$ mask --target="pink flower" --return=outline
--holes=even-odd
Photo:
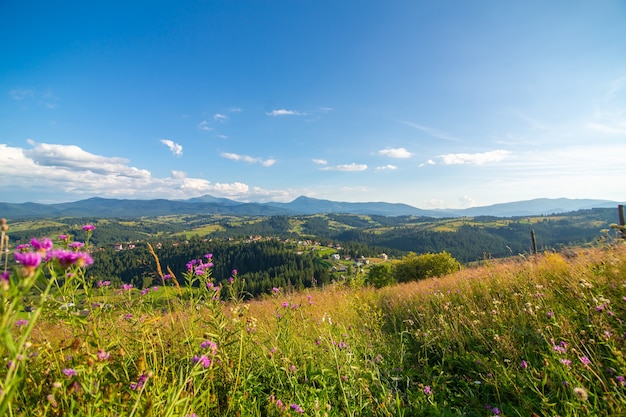
[[[582,363],[586,366],[587,366],[591,364],[591,362],[588,357],[584,356],[582,356],[579,358]]]
[[[83,231],[92,232],[95,230],[95,226],[93,225],[88,224],[81,227]]]
[[[67,378],[72,377],[77,375],[77,371],[72,368],[66,368],[62,370],[62,372]]]

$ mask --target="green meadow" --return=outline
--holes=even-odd
[[[84,226],[84,246],[65,241],[41,241],[17,251],[3,234],[3,273],[1,283],[0,416],[530,416],[626,416],[626,323],[626,244],[619,242],[582,247],[563,254],[548,252],[532,257],[484,261],[479,268],[464,268],[450,275],[375,289],[363,284],[341,283],[295,293],[281,287],[249,301],[246,297],[246,282],[234,270],[231,279],[219,286],[211,276],[212,265],[221,261],[199,252],[183,271],[173,271],[153,253],[161,284],[140,289],[127,284],[115,288],[104,279],[93,283],[89,277],[89,242],[93,229]],[[29,311],[24,311],[24,300],[29,300]]]

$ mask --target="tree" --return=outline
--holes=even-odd
[[[379,263],[381,264],[373,265],[370,267],[367,279],[367,282],[373,285],[377,288],[379,288],[390,285],[396,283],[393,273],[392,268],[390,263]]]
[[[411,252],[400,261],[395,264],[395,276],[398,282],[407,282],[420,280],[431,277],[439,277],[457,271],[460,267],[460,263],[448,253],[444,251],[436,254],[430,253],[419,255]]]

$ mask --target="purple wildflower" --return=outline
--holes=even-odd
[[[432,395],[432,391],[430,386],[425,386],[424,389],[424,393],[427,395]]]
[[[25,276],[33,276],[36,268],[41,262],[41,254],[37,252],[15,252],[14,257],[17,262],[22,265],[22,274]]]
[[[40,252],[44,253],[52,249],[53,247],[53,241],[47,238],[43,238],[41,241],[35,238],[32,239],[31,239],[30,243],[32,247],[36,252]]]
[[[10,281],[10,275],[8,271],[2,271],[4,272],[0,273],[0,289],[8,290]]]
[[[97,356],[98,360],[103,361],[105,361],[109,359],[110,355],[111,354],[101,349],[99,351],[98,349]]]
[[[23,319],[22,319],[15,321],[15,326],[19,327],[24,326],[28,324],[28,321]]]
[[[190,360],[194,363],[199,363],[205,368],[211,367],[210,366],[212,362],[210,358],[204,355],[200,355],[202,356],[195,356]]]
[[[162,279],[165,280],[171,279],[172,277],[172,275],[170,274],[167,274],[163,275]]]
[[[81,242],[76,241],[69,244],[68,247],[72,248],[76,250],[85,246],[86,245],[82,242]]]
[[[591,362],[588,357],[584,356],[582,356],[579,358],[582,363],[586,366],[587,366],[591,364]]]
[[[278,294],[280,291],[281,290],[277,287],[273,287],[272,290],[272,291],[274,294]]]
[[[133,390],[137,390],[142,388],[145,384],[148,378],[148,374],[145,373],[141,375],[136,383],[132,383],[130,384],[130,388]]]
[[[62,234],[58,236],[58,240],[63,241],[64,241],[68,240],[68,236],[64,234]]]
[[[26,252],[30,250],[30,244],[21,244],[16,246],[16,251],[21,252]]]
[[[95,230],[95,226],[93,225],[88,224],[81,227],[83,231],[92,232]]]
[[[215,355],[217,352],[218,348],[216,342],[215,342],[208,340],[204,340],[200,345],[201,348],[204,349],[210,349],[212,354]]]
[[[523,369],[527,369],[529,365],[528,364],[526,360],[522,360],[520,366]]]
[[[305,412],[304,411],[299,405],[294,403],[295,404],[291,404],[290,407],[292,409],[296,412],[301,414]]]
[[[616,381],[618,381],[622,386],[626,386],[626,381],[625,377],[620,375],[615,377]]]
[[[232,274],[233,276],[238,274],[238,273],[237,269],[233,269],[232,272]]]
[[[287,308],[289,307],[289,303],[285,301],[285,302],[282,303],[282,307]]]
[[[133,284],[122,284],[120,288],[121,288],[121,290],[129,291],[133,289],[134,288]]]
[[[67,378],[72,377],[77,375],[77,371],[75,369],[71,368],[66,368],[62,370],[62,372]]]
[[[567,359],[561,359],[560,362],[565,365],[569,367],[572,363],[571,360]]]
[[[204,258],[208,259],[212,259],[213,255],[212,253],[208,253],[204,255]]]

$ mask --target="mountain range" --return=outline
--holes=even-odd
[[[186,200],[168,200],[164,199],[142,200],[108,199],[96,197],[73,202],[52,204],[28,203],[0,203],[0,217],[11,219],[31,218],[78,217],[123,218],[150,217],[166,215],[195,214],[215,214],[245,216],[304,215],[325,213],[363,214],[389,216],[401,216],[408,215],[438,218],[449,217],[470,217],[483,216],[506,217],[545,215],[595,208],[606,208],[617,207],[618,202],[606,200],[588,199],[545,198],[461,209],[440,209],[430,210],[420,209],[406,204],[379,202],[338,202],[301,196],[288,203],[248,203],[206,195]]]

